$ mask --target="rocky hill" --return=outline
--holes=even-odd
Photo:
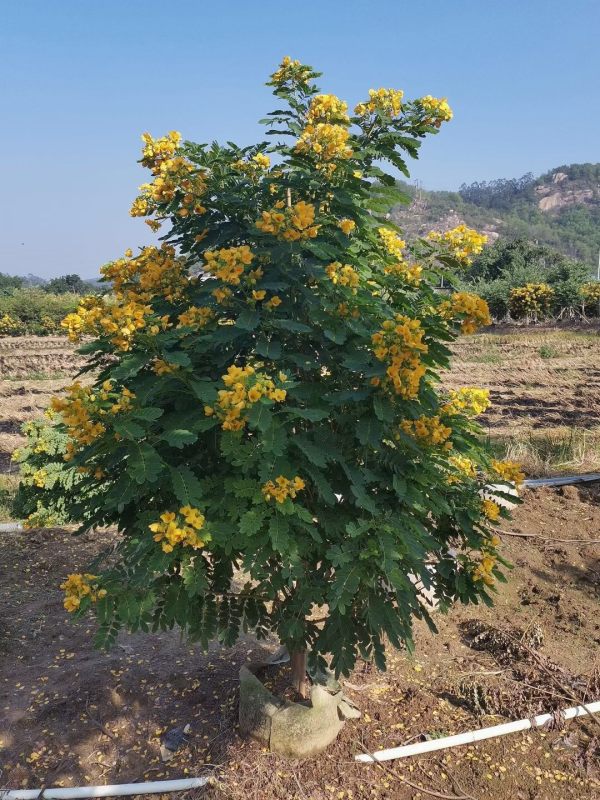
[[[391,209],[391,216],[403,229],[408,238],[421,235],[432,229],[445,230],[464,223],[486,233],[491,243],[499,237],[527,239],[551,246],[563,253],[593,266],[597,265],[600,248],[600,164],[575,164],[558,167],[537,178],[530,174],[518,179],[504,179],[461,186],[457,192],[439,191],[427,191],[413,185],[402,183],[398,186],[406,196],[406,202]]]

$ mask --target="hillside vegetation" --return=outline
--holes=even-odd
[[[570,257],[589,265],[590,273],[596,269],[600,247],[600,164],[575,164],[567,166],[560,166],[537,178],[530,173],[518,179],[506,179],[462,185],[457,192],[441,191],[427,191],[405,183],[398,184],[406,197],[406,204],[398,204],[391,211],[392,219],[403,228],[408,239],[426,233],[431,229],[446,230],[454,227],[462,222],[487,234],[491,243],[500,237],[510,239],[521,238],[549,246]]]

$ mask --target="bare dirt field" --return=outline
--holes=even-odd
[[[65,529],[0,534],[0,787],[15,788],[149,780],[190,775],[212,775],[215,781],[208,789],[189,794],[183,800],[367,800],[415,800],[428,797],[470,799],[552,800],[600,798],[600,721],[586,718],[547,730],[517,734],[471,746],[382,765],[356,764],[354,754],[464,731],[600,698],[600,487],[529,490],[503,537],[503,553],[515,565],[493,608],[457,608],[436,620],[440,633],[434,638],[423,625],[416,628],[416,657],[395,653],[385,674],[361,663],[345,685],[346,694],[362,709],[362,720],[348,723],[336,743],[316,760],[288,762],[239,737],[237,730],[237,676],[240,665],[277,646],[244,639],[233,650],[215,646],[205,655],[173,634],[122,636],[109,654],[92,649],[93,620],[73,622],[63,610],[59,585],[67,572],[82,569],[115,535],[109,532],[75,538]],[[477,385],[490,388],[494,405],[483,418],[492,444],[514,455],[525,454],[530,473],[596,469],[600,423],[600,337],[597,331],[528,329],[466,337],[457,344],[455,366],[443,379],[447,386]],[[21,442],[20,423],[40,415],[53,395],[71,381],[79,363],[65,339],[0,339],[0,472],[10,470],[10,452]],[[168,765],[159,760],[160,735],[185,722],[193,726],[189,741]]]
[[[579,329],[510,328],[462,338],[454,345],[455,357],[452,369],[443,380],[449,388],[472,385],[490,389],[493,405],[480,420],[492,440],[510,456],[521,460],[533,477],[543,473],[591,471],[600,468],[600,328],[587,326]],[[9,469],[10,454],[22,439],[19,428],[22,422],[40,415],[48,404],[51,396],[70,382],[83,363],[65,337],[32,337],[0,338],[0,473]]]
[[[528,491],[510,529],[514,533],[543,535],[562,541],[503,535],[504,554],[515,564],[507,586],[501,587],[495,608],[456,608],[447,616],[437,615],[438,637],[417,626],[415,658],[397,652],[384,675],[361,663],[344,687],[363,714],[361,721],[348,723],[336,743],[317,760],[286,761],[239,737],[236,727],[237,675],[241,663],[265,650],[249,638],[232,649],[213,648],[207,655],[181,642],[176,635],[122,636],[110,653],[95,652],[90,642],[93,621],[72,622],[62,608],[59,585],[67,570],[82,568],[111,538],[111,534],[89,534],[77,539],[62,529],[0,535],[0,582],[4,590],[0,604],[0,787],[76,785],[210,774],[216,784],[194,796],[218,800],[367,798],[412,799],[437,791],[437,797],[510,798],[524,800],[600,797],[598,723],[588,718],[548,731],[531,732],[381,766],[354,763],[354,754],[459,732],[569,706],[600,696],[600,619],[598,612],[600,565],[600,488]],[[159,758],[160,734],[185,722],[192,725],[191,741],[166,765]]]

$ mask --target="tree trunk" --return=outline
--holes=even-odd
[[[290,659],[292,675],[292,685],[303,699],[308,699],[309,695],[309,683],[307,675],[307,649],[295,651],[290,654]]]

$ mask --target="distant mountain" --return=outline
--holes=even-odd
[[[569,256],[593,266],[597,266],[600,247],[600,164],[575,164],[558,167],[536,179],[531,173],[517,179],[504,179],[461,186],[457,192],[439,191],[427,191],[413,185],[400,182],[399,187],[407,196],[408,204],[395,206],[391,211],[391,217],[404,231],[408,239],[419,236],[433,229],[446,230],[462,223],[486,233],[491,243],[500,237],[512,239],[522,238],[548,245]]]

